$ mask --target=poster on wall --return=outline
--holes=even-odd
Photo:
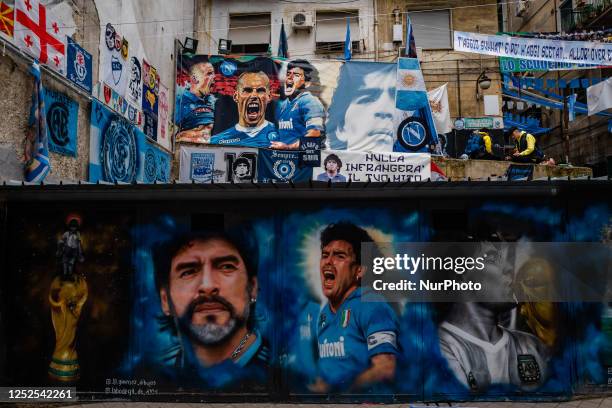
[[[172,141],[169,126],[169,92],[167,87],[160,83],[159,86],[158,111],[158,118],[157,141],[159,144],[168,150],[172,150]]]
[[[137,55],[133,53],[129,58],[128,79],[125,97],[132,104],[136,106],[141,106],[142,101],[143,75],[143,71],[142,66],[140,60]]]
[[[155,141],[157,140],[157,131],[158,129],[157,116],[150,112],[144,111],[143,114],[144,118],[143,127],[143,131],[146,136],[151,139]]]
[[[156,116],[157,116],[158,112],[159,79],[159,75],[156,69],[144,60],[142,62],[142,105],[143,111],[148,112]]]
[[[100,81],[106,84],[122,97],[125,96],[128,82],[131,52],[130,54],[129,42],[124,38],[121,35],[111,23],[107,23],[101,32],[99,72],[100,72]]]
[[[49,10],[46,5],[41,4],[39,0],[15,0],[15,44],[21,49],[30,55],[57,72],[61,75],[66,76],[66,50],[67,28],[65,23],[57,18],[54,13]]]
[[[263,57],[226,58],[222,56],[184,55],[178,60],[176,84],[175,119],[178,130],[175,141],[196,143],[297,150],[302,138],[319,138],[325,134],[325,123],[326,109],[336,86],[336,79],[340,63],[327,63],[315,64],[303,59],[284,61]]]
[[[146,141],[146,138],[142,131],[132,124],[119,114],[111,111],[95,99],[92,103],[91,123],[89,177],[90,182],[104,181],[113,183],[118,182],[131,183],[135,181],[149,183],[154,181],[165,182],[169,181],[170,168],[171,162],[169,154]]]
[[[68,37],[67,40],[67,75],[68,79],[89,93],[92,93],[92,55],[75,42],[72,38]]]
[[[221,148],[213,146],[209,147],[197,147],[181,146],[180,153],[179,180],[182,182],[189,182],[194,181],[198,183],[249,183],[257,181],[258,153],[258,149],[250,148],[226,147]]]
[[[313,167],[307,167],[301,164],[301,152],[271,150],[265,149],[259,149],[258,177],[258,182],[266,183],[271,182],[287,182],[291,181],[295,183],[308,181],[312,176]]]
[[[139,170],[137,176],[137,180],[147,183],[152,183],[157,182],[166,183],[170,181],[171,155],[161,149],[154,143],[143,137],[138,139],[139,161]]]
[[[431,158],[429,154],[419,153],[412,154],[385,152],[361,152],[345,151],[323,150],[321,154],[322,166],[317,168],[313,168],[313,180],[318,181],[346,182],[350,181],[359,182],[390,182],[425,181],[429,179],[431,174],[430,168]]]
[[[60,154],[73,157],[77,157],[77,136],[78,114],[79,107],[78,103],[64,94],[49,89],[45,89],[45,102],[47,130],[50,150]]]
[[[102,101],[108,107],[118,113],[119,113],[131,123],[142,129],[144,121],[143,116],[143,112],[135,106],[128,102],[125,98],[120,96],[116,91],[109,86],[103,83],[99,83],[97,86],[98,92],[98,101]]]

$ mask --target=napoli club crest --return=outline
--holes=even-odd
[[[104,180],[111,182],[124,182],[129,183],[134,181],[136,177],[137,165],[137,148],[135,135],[132,127],[124,121],[116,117],[111,122],[106,129],[103,135],[103,139],[100,157],[104,175]]]
[[[295,174],[296,166],[294,162],[290,160],[281,159],[274,162],[273,167],[273,171],[275,176],[279,179],[286,181],[290,180]]]
[[[237,69],[237,65],[233,62],[228,60],[226,60],[220,65],[220,69],[221,73],[225,76],[232,76],[236,73]]]
[[[416,151],[423,147],[427,143],[428,137],[427,125],[423,119],[415,117],[410,117],[406,119],[399,125],[397,133],[398,143],[409,151]]]

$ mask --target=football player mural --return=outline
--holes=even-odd
[[[94,393],[94,398],[155,400],[168,397],[207,400],[242,397],[275,398],[287,394],[293,400],[371,401],[410,400],[446,401],[566,398],[591,386],[607,386],[611,335],[607,302],[551,301],[563,255],[549,258],[532,254],[535,243],[550,242],[554,248],[568,241],[598,243],[608,240],[611,209],[608,203],[577,205],[515,202],[447,200],[435,203],[410,197],[409,201],[372,200],[337,204],[281,199],[245,213],[243,203],[231,199],[173,206],[155,203],[73,204],[66,214],[57,206],[9,202],[7,226],[2,225],[4,264],[1,288],[9,288],[15,296],[5,296],[2,304],[0,374],[5,383],[26,386],[68,380],[82,393]],[[488,291],[487,299],[464,293],[447,302],[399,301],[386,292],[372,291],[367,279],[378,273],[366,257],[392,257],[402,243],[458,243],[470,243],[470,251],[485,257],[481,281]],[[57,316],[71,314],[70,347],[56,348]],[[244,155],[231,162],[235,177],[248,178],[253,169]],[[267,88],[262,75],[254,74],[251,98],[257,98],[257,87]],[[50,299],[49,290],[59,278],[66,289]],[[59,256],[57,242],[73,250],[68,258]],[[87,291],[77,285],[82,274],[87,280]],[[65,348],[75,357],[58,356]],[[84,252],[87,262],[75,264]],[[57,366],[59,359],[64,363],[59,377]],[[251,120],[261,121],[255,108]],[[197,168],[198,175],[215,177]],[[586,253],[577,258],[590,259],[594,255]],[[468,272],[456,279],[471,279]]]
[[[226,58],[221,56],[183,55],[178,63],[175,121],[179,128],[175,141],[206,144],[295,150],[300,148],[300,138],[321,138],[324,134],[325,111],[322,103],[311,89],[320,87],[318,69],[306,60],[284,61],[261,57]]]
[[[398,80],[398,64],[359,61],[339,62],[308,61],[303,59],[283,60],[266,57],[235,57],[192,55],[184,55],[179,59],[177,70],[175,120],[178,130],[175,141],[207,144],[294,150],[315,143],[323,148],[367,152],[428,152],[430,146],[436,143],[436,130],[431,121],[423,115],[396,108],[396,92]],[[401,90],[402,101],[414,102],[414,95],[420,96],[426,95],[423,77],[418,64],[401,70],[403,81],[418,85],[418,91]],[[411,83],[405,78],[414,78]]]

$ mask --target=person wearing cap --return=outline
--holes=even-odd
[[[515,127],[509,129],[509,136],[513,139],[515,147],[513,154],[510,156],[506,157],[506,160],[519,163],[531,163],[535,164],[540,162],[545,157],[538,146],[536,138],[531,134],[527,133],[526,131],[522,131]]]
[[[492,140],[487,130],[483,128],[478,131],[473,132],[468,141],[464,154],[462,158],[466,159],[489,160],[499,160],[499,158],[493,154],[492,147]]]
[[[180,142],[207,143],[209,142],[214,123],[216,97],[211,92],[214,81],[215,72],[213,66],[210,62],[200,62],[192,65],[189,70],[190,78],[190,87],[181,96],[177,122],[180,128],[176,140]]]

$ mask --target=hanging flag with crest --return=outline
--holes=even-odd
[[[47,65],[62,75],[66,76],[66,36],[63,30],[63,24],[38,0],[16,0],[15,5],[15,42],[17,46],[40,61],[41,64]]]

